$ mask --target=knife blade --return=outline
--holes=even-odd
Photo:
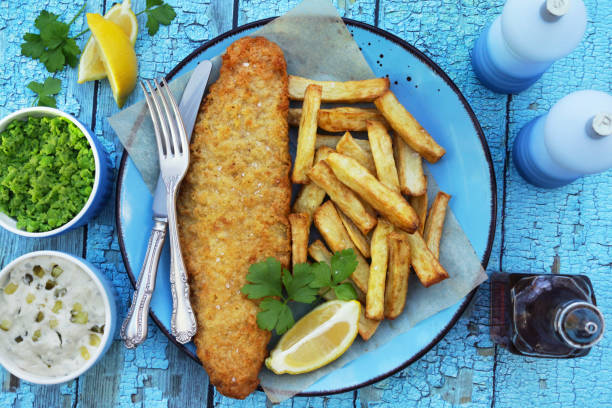
[[[192,73],[179,104],[179,109],[188,138],[190,139],[195,123],[200,104],[212,69],[212,63],[206,60],[199,63]],[[157,219],[163,219],[167,218],[167,211],[165,185],[160,175],[157,182],[152,204],[153,213],[153,217]]]

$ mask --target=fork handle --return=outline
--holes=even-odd
[[[148,319],[149,307],[155,287],[156,277],[160,255],[164,244],[166,233],[166,220],[156,219],[150,236],[145,259],[138,280],[129,311],[123,323],[121,330],[121,337],[124,341],[126,347],[131,349],[136,347],[146,340],[148,331]]]
[[[170,271],[170,279],[173,302],[173,309],[171,323],[171,332],[178,342],[182,344],[189,342],[196,332],[197,326],[193,310],[190,301],[190,290],[186,270],[183,259],[178,235],[178,231],[176,209],[176,185],[180,180],[173,179],[167,181],[167,185],[168,199],[167,203],[168,213],[168,221],[170,237],[170,252],[171,256]]]

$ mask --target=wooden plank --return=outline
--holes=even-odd
[[[509,272],[531,271],[549,273],[558,268],[559,273],[584,274],[591,278],[599,305],[605,313],[612,307],[612,284],[610,280],[612,269],[612,253],[610,242],[612,219],[610,211],[612,171],[582,178],[567,186],[551,190],[543,190],[527,184],[518,174],[514,166],[509,165],[506,172],[506,202],[504,226],[504,245],[502,257],[502,269]],[[495,405],[500,407],[515,406],[547,406],[609,406],[611,401],[609,386],[611,372],[601,367],[609,367],[612,359],[608,350],[612,342],[609,335],[585,357],[566,361],[519,358],[502,349],[498,349],[495,391]],[[577,49],[567,57],[560,60],[529,89],[511,98],[508,155],[515,137],[523,125],[532,119],[547,112],[550,107],[562,97],[576,90],[595,89],[609,92],[612,79],[609,55],[612,3],[584,0],[589,16],[586,34]]]
[[[35,98],[34,94],[24,86],[32,80],[39,82],[50,76],[42,63],[21,56],[20,47],[23,32],[35,31],[34,20],[43,9],[61,15],[62,20],[69,21],[81,6],[70,2],[56,3],[45,5],[28,1],[20,7],[12,7],[11,13],[3,13],[3,26],[10,29],[0,30],[0,44],[4,57],[4,78],[10,78],[10,81],[4,81],[0,91],[0,117],[20,108],[31,106]],[[2,391],[0,395],[0,406],[10,406],[14,403],[24,406],[30,405],[56,407],[70,407],[74,399],[75,382],[62,386],[40,386],[24,383],[0,369],[0,378],[4,377]],[[0,264],[3,266],[18,256],[28,252],[39,250],[58,250],[81,256],[83,255],[83,246],[84,228],[79,228],[56,237],[43,239],[31,239],[19,237],[2,230],[0,234],[0,246],[3,250],[0,256]],[[91,104],[93,90],[79,87],[76,81],[76,70],[70,69],[55,76],[62,80],[62,90],[57,98],[58,108],[73,114],[85,124],[90,123],[92,116]],[[83,14],[74,22],[71,33],[77,34],[85,27]],[[86,11],[96,11],[104,0],[89,1]],[[13,30],[18,27],[18,36]]]
[[[79,399],[83,406],[90,406],[86,402],[104,401],[106,406],[137,404],[143,406],[202,406],[207,399],[208,379],[204,370],[176,348],[155,326],[154,322],[149,320],[149,339],[135,351],[125,349],[119,339],[119,332],[115,336],[115,343],[99,366],[82,377],[79,386]],[[145,26],[146,16],[139,17],[139,36],[135,47],[139,60],[139,77],[152,79],[163,76],[203,42],[231,28],[232,12],[231,2],[211,2],[200,0],[174,5],[177,17],[169,27],[161,26],[159,32],[153,37],[148,36]],[[114,194],[93,225],[89,225],[87,237],[87,258],[100,267],[113,283],[118,292],[120,320],[125,317],[132,292],[132,288],[123,265],[115,233]],[[107,81],[100,81],[97,97],[96,124],[95,130],[118,166],[122,151],[121,144],[105,119],[118,111]],[[138,89],[128,99],[126,107],[143,98],[142,93]],[[145,8],[145,0],[132,1],[133,10],[137,12]]]
[[[471,70],[470,59],[471,47],[483,28],[500,13],[504,1],[470,3],[442,2],[404,2],[400,0],[380,0],[379,26],[411,43],[433,59],[455,82],[474,110],[486,135],[493,159],[500,198],[506,151],[504,137],[506,122],[506,96],[496,94],[482,87]],[[445,338],[421,359],[388,379],[366,389],[360,390],[359,401],[363,406],[381,404],[392,407],[400,407],[406,404],[439,406],[469,402],[475,407],[489,407],[491,403],[493,379],[491,375],[493,368],[492,344],[488,334],[488,310],[489,288],[485,283],[478,291],[472,305]],[[501,231],[498,223],[493,250],[488,270],[492,271],[498,269]],[[498,200],[497,215],[500,220],[502,200]],[[470,377],[471,381],[458,381]],[[464,369],[461,373],[458,369],[459,365]]]
[[[267,0],[239,0],[238,19],[238,25],[242,25],[250,22],[269,17],[279,16],[284,14],[302,1],[300,0],[275,1]],[[375,8],[376,0],[332,0],[332,3],[337,7],[339,14],[343,17],[354,19],[374,25],[375,23]]]

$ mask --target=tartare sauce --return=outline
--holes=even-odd
[[[104,334],[105,310],[103,299],[94,281],[83,271],[75,265],[60,258],[42,256],[34,258],[30,258],[15,266],[0,282],[0,348],[3,354],[11,356],[11,361],[23,370],[36,375],[48,377],[60,377],[74,373],[88,361],[97,351]]]

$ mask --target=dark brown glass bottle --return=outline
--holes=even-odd
[[[491,320],[490,333],[493,341],[506,347],[512,353],[536,357],[561,358],[570,358],[584,356],[602,338],[604,327],[603,316],[597,307],[592,285],[588,277],[582,275],[536,274],[512,274],[496,273],[491,276]]]

